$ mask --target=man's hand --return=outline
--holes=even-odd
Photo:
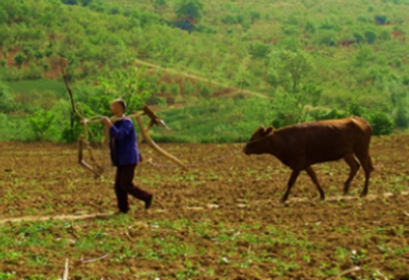
[[[143,158],[141,153],[139,153],[139,161],[142,162],[143,162]]]
[[[102,117],[101,120],[101,124],[102,122],[105,126],[110,127],[112,126],[112,124],[111,120],[107,117]]]

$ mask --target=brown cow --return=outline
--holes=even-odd
[[[253,154],[263,154],[267,153],[275,156],[284,164],[292,169],[292,173],[288,182],[287,190],[280,202],[285,202],[288,198],[290,191],[301,171],[305,170],[319,190],[321,200],[325,199],[325,195],[318,181],[315,173],[311,166],[313,164],[339,160],[343,158],[350,167],[350,174],[344,185],[344,196],[348,193],[350,183],[358,171],[360,166],[354,156],[355,155],[363,167],[365,174],[365,185],[360,197],[368,195],[368,187],[370,174],[374,169],[369,153],[369,148],[372,132],[372,128],[368,121],[359,117],[350,117],[345,119],[335,120],[327,120],[304,123],[286,127],[276,130],[271,126],[265,128],[262,126],[254,132],[250,140],[244,148],[244,153],[248,155]]]

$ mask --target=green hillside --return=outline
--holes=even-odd
[[[158,131],[157,137],[167,141],[179,139],[199,141],[243,139],[259,124],[273,124],[278,127],[307,120],[341,117],[352,114],[365,116],[370,120],[378,134],[389,134],[393,129],[406,129],[409,124],[407,94],[409,83],[407,40],[409,0],[385,1],[313,1],[245,1],[155,0],[149,1],[67,0],[41,1],[0,1],[0,60],[1,94],[0,109],[11,124],[17,115],[37,113],[37,118],[44,118],[43,110],[55,112],[52,126],[40,137],[28,127],[24,137],[10,138],[3,135],[15,135],[7,125],[3,130],[2,137],[9,140],[49,139],[55,141],[67,140],[69,104],[59,69],[64,65],[78,101],[87,106],[89,114],[106,114],[106,106],[113,97],[126,95],[132,105],[147,103],[165,110],[164,115],[175,128],[171,134]],[[178,104],[184,106],[166,110],[168,106]],[[204,122],[192,125],[192,119],[200,119]],[[254,107],[262,108],[255,113]]]

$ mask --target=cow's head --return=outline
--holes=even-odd
[[[270,126],[266,128],[264,126],[260,126],[253,134],[249,141],[247,143],[244,148],[244,152],[246,155],[255,154],[260,154],[267,153],[268,151],[269,145],[269,141],[267,136],[271,135],[275,129],[271,126]]]

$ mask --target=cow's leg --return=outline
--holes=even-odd
[[[346,163],[350,166],[350,171],[349,176],[344,185],[344,191],[343,195],[345,195],[348,193],[350,184],[352,180],[358,171],[360,167],[359,163],[356,160],[353,154],[349,154],[343,157]]]
[[[308,166],[305,170],[312,180],[314,184],[315,184],[320,194],[320,199],[323,200],[325,199],[325,195],[324,192],[319,183],[315,172],[314,171],[311,166]]]
[[[291,188],[294,184],[296,180],[300,173],[300,170],[293,170],[289,179],[287,187],[287,190],[283,197],[281,198],[281,202],[284,203],[288,198]]]
[[[362,165],[363,168],[365,172],[365,183],[364,188],[360,196],[360,197],[364,197],[368,194],[368,190],[370,174],[374,170],[371,159],[369,155],[366,155],[366,157],[361,159],[361,158],[357,156]]]

